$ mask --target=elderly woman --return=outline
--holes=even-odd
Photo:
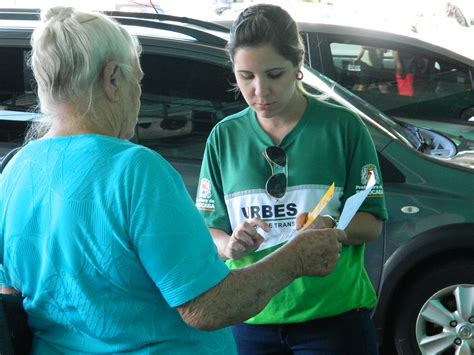
[[[115,22],[103,15],[78,12],[71,8],[56,7],[41,13],[42,24],[33,34],[31,64],[37,82],[40,108],[48,119],[32,129],[29,141],[6,167],[0,179],[0,262],[3,266],[0,284],[12,287],[22,294],[30,328],[34,334],[33,352],[46,354],[86,352],[91,353],[197,353],[234,354],[236,349],[229,329],[218,329],[242,321],[259,312],[273,295],[302,275],[322,276],[331,272],[337,260],[340,247],[338,239],[344,238],[344,232],[333,230],[303,232],[279,252],[249,268],[230,272],[220,259],[207,229],[178,175],[160,155],[146,148],[127,141],[133,134],[140,106],[140,81],[143,75],[139,62],[140,48],[136,40]]]

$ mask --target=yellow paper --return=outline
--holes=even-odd
[[[328,189],[316,206],[313,210],[313,211],[308,214],[307,220],[303,227],[302,227],[300,231],[302,231],[306,229],[309,225],[311,225],[321,212],[327,205],[333,196],[335,183],[333,182]]]

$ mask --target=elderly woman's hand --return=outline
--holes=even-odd
[[[235,229],[230,237],[225,249],[224,253],[227,258],[235,260],[239,259],[248,254],[258,249],[259,246],[263,243],[264,239],[258,232],[259,227],[268,232],[272,230],[267,223],[260,219],[251,219],[242,223]]]
[[[311,223],[312,224],[306,228],[309,229],[317,229],[334,228],[335,224],[334,219],[328,216],[319,216]],[[296,217],[295,226],[296,229],[299,230],[303,227],[306,222],[308,218],[308,213],[301,213]]]
[[[325,276],[331,273],[340,257],[340,251],[342,246],[340,242],[346,239],[346,234],[343,230],[335,229],[324,229],[320,230],[308,229],[296,235],[298,236],[288,243],[297,245],[297,264],[301,267],[300,272],[300,276]]]

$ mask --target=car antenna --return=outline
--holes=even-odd
[[[153,5],[153,0],[149,0],[150,4],[156,13],[157,14],[159,15],[159,13],[156,8],[154,4]]]

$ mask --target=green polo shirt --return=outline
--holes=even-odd
[[[301,120],[285,137],[280,145],[287,155],[286,171],[288,179],[286,194],[281,199],[275,199],[265,192],[265,183],[272,173],[271,168],[262,153],[269,146],[275,145],[259,124],[253,110],[248,108],[225,119],[215,126],[208,139],[202,166],[196,204],[204,218],[208,227],[220,229],[230,234],[240,223],[250,218],[261,218],[271,225],[272,231],[268,233],[260,231],[265,240],[260,249],[238,260],[228,260],[227,264],[231,269],[244,267],[258,261],[285,243],[289,234],[294,228],[295,218],[298,214],[311,211],[334,181],[335,185],[334,196],[322,213],[338,217],[347,198],[366,187],[369,172],[375,172],[376,184],[359,210],[371,213],[382,220],[387,219],[381,176],[376,152],[367,128],[358,116],[346,109],[308,97],[308,106]],[[332,273],[325,277],[303,277],[296,280],[272,298],[264,310],[246,322],[253,324],[276,324],[300,322],[336,315],[357,308],[373,308],[376,302],[375,292],[364,267],[364,245],[343,247],[340,260]]]

